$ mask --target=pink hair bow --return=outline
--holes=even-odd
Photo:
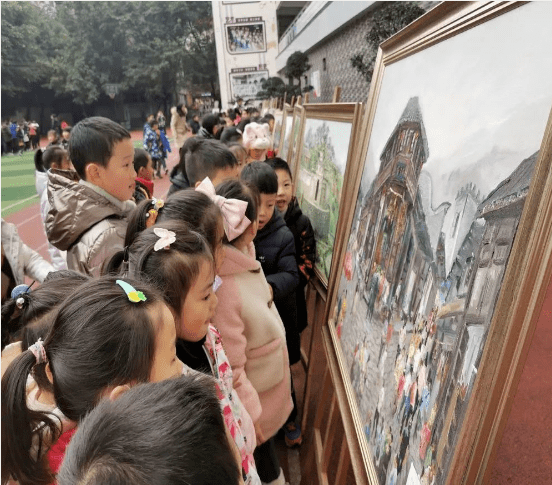
[[[252,222],[245,216],[248,202],[236,199],[227,199],[216,194],[215,189],[210,179],[207,176],[196,189],[196,190],[205,194],[220,208],[223,218],[224,231],[229,241],[233,240],[240,236]]]

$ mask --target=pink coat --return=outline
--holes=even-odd
[[[285,423],[292,409],[289,361],[286,343],[284,326],[276,308],[271,299],[269,287],[259,262],[255,260],[252,243],[248,256],[232,246],[226,246],[226,257],[219,272],[223,282],[217,292],[218,302],[215,315],[211,322],[218,328],[223,338],[226,352],[234,373],[234,387],[254,423],[260,420],[261,431],[266,439],[272,437]]]

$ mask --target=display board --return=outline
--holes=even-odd
[[[445,2],[381,45],[369,94],[359,168],[351,177],[349,197],[356,200],[337,234],[339,251],[333,254],[339,269],[331,272],[328,290],[330,326],[335,327],[337,352],[342,360],[343,378],[351,397],[349,411],[354,417],[367,471],[374,483],[472,484],[482,480],[500,430],[511,387],[519,373],[518,365],[529,338],[552,271],[551,135],[552,77],[552,4],[547,2],[523,3],[481,3]]]

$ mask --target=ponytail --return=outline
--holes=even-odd
[[[17,480],[20,485],[32,484],[45,485],[53,483],[54,478],[48,467],[45,446],[48,442],[53,444],[61,433],[61,423],[58,424],[52,413],[38,411],[27,408],[27,379],[37,361],[33,353],[28,349],[18,356],[8,367],[2,379],[1,385],[2,399],[1,407],[2,411],[1,436],[2,451],[1,464],[1,477],[2,483],[6,483],[10,478]],[[36,455],[33,449],[36,445]]]

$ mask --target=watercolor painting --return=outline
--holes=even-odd
[[[280,151],[279,152],[279,156],[285,159],[289,150],[290,145],[291,133],[291,129],[293,122],[293,114],[285,110],[284,113],[284,123],[282,129],[282,135],[283,143]]]
[[[529,3],[385,67],[351,228],[331,320],[337,331],[370,452],[380,485],[445,484],[480,362],[534,170],[552,103],[552,32],[548,24],[552,14],[552,3]]]
[[[296,195],[301,209],[310,219],[315,232],[318,259],[316,266],[325,278],[329,277],[335,239],[343,183],[352,131],[352,123],[306,118],[305,123],[301,159],[298,167]]]

